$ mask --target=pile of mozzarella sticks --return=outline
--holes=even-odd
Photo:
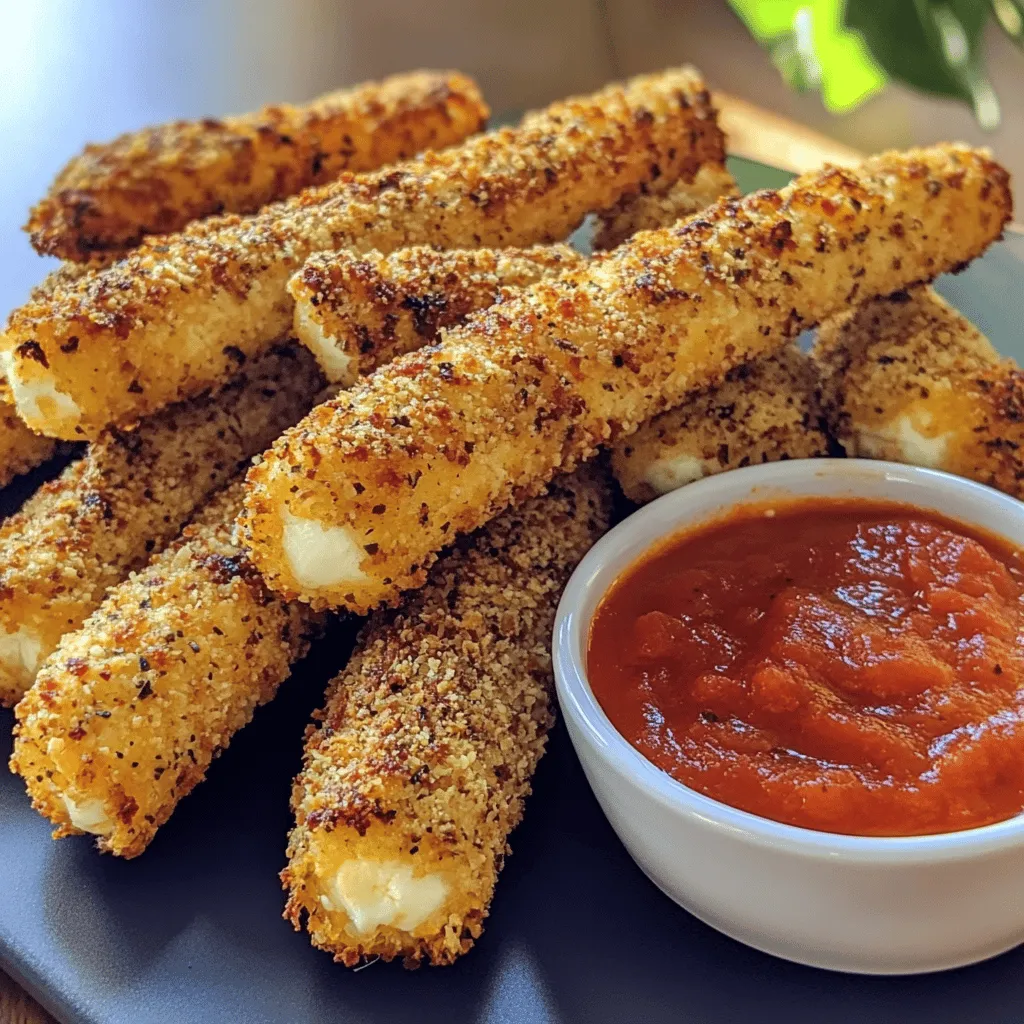
[[[89,148],[63,170],[27,225],[37,249],[66,261],[8,319],[2,339],[4,482],[49,457],[58,439],[87,441],[84,453],[0,526],[0,700],[16,707],[15,769],[58,837],[91,832],[103,852],[139,856],[208,767],[338,616],[369,616],[306,735],[284,879],[288,919],[347,966],[375,956],[450,964],[477,940],[552,721],[550,637],[558,596],[575,564],[612,523],[614,480],[636,503],[732,466],[836,452],[928,463],[1022,494],[1024,395],[1020,372],[928,287],[937,274],[960,269],[998,238],[1012,213],[1008,174],[984,152],[954,145],[875,156],[856,169],[827,168],[741,199],[725,165],[725,142],[701,76],[687,68],[648,75],[528,114],[517,127],[481,133],[489,112],[474,82],[456,73],[421,72],[242,117],[162,126]],[[564,243],[591,214],[593,256]],[[801,333],[822,324],[809,356],[794,344]]]

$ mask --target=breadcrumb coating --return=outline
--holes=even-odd
[[[313,359],[302,348],[283,347],[265,354],[227,389],[155,415],[130,433],[111,429],[87,447],[84,456],[43,487],[21,511],[0,524],[0,704],[15,704],[32,682],[37,669],[65,633],[77,628],[99,604],[105,592],[174,538],[199,505],[234,476],[277,435],[309,409],[321,381]]]
[[[16,709],[15,747],[10,767],[24,777],[35,808],[57,825],[54,838],[90,831],[101,850],[128,858],[140,855],[183,797],[204,778],[211,761],[251,719],[255,707],[270,700],[324,623],[306,606],[285,603],[268,592],[234,540],[233,521],[242,502],[241,478],[220,492],[178,539],[144,569],[118,584],[79,629],[65,635]]]
[[[817,373],[808,356],[791,344],[775,354],[730,370],[720,385],[696,395],[678,407],[653,419],[613,447],[611,463],[616,478],[627,498],[642,504],[702,477],[747,465],[828,455],[829,443],[820,412]]]
[[[599,225],[592,242],[594,250],[609,250],[621,244],[638,231],[666,227],[683,218],[698,213],[721,198],[739,196],[739,190],[732,175],[722,162],[710,162],[701,167],[692,181],[678,180],[667,191],[659,192],[651,188],[636,195],[623,197],[615,207],[599,215]]]
[[[547,493],[498,518],[457,545],[431,572],[429,583],[398,612],[377,612],[363,630],[349,665],[330,685],[325,707],[307,733],[303,769],[295,781],[291,803],[297,819],[288,844],[288,865],[281,876],[289,895],[285,915],[298,930],[304,921],[313,943],[350,967],[369,956],[448,964],[469,949],[480,935],[508,846],[508,836],[522,818],[524,803],[553,718],[550,640],[558,598],[575,565],[609,525],[611,501],[605,475],[590,467],[554,481]],[[351,869],[373,872],[380,864],[407,876],[406,888],[431,884],[443,897],[422,922],[378,923],[361,930],[339,902],[337,880]]]
[[[345,386],[403,353],[416,350],[433,341],[441,329],[459,324],[471,313],[499,301],[504,289],[524,286],[583,263],[585,258],[567,245],[540,245],[529,248],[455,250],[440,252],[428,246],[411,247],[389,254],[319,253],[310,258],[288,286],[295,303],[294,334],[315,354],[327,379]]]
[[[310,186],[330,181],[343,171],[369,171],[412,156],[424,149],[449,146],[482,129],[490,113],[475,82],[457,72],[417,71],[327,94],[303,106],[273,105],[243,116],[173,122],[122,135],[110,143],[89,145],[61,170],[47,194],[32,210],[26,228],[38,253],[76,261],[121,255],[148,235],[176,232],[193,220],[224,212],[248,214]]]
[[[786,188],[718,202],[698,217],[669,229],[640,233],[624,245],[553,281],[538,282],[444,334],[439,345],[400,357],[313,412],[281,437],[250,471],[243,526],[254,563],[272,588],[315,604],[363,612],[421,584],[436,554],[457,535],[479,527],[510,504],[536,493],[557,471],[566,471],[696,390],[711,385],[732,368],[782,347],[809,326],[857,301],[956,269],[998,237],[1012,210],[1008,173],[984,152],[948,145],[875,157],[856,170],[828,168],[799,178]]]
[[[323,250],[390,251],[419,243],[448,248],[525,245],[563,239],[591,209],[609,208],[624,194],[657,177],[689,178],[721,148],[721,136],[702,82],[695,72],[682,68],[603,89],[591,97],[556,103],[521,127],[481,135],[458,146],[370,174],[348,174],[249,217],[227,215],[194,224],[178,235],[149,239],[116,264],[54,289],[49,299],[34,300],[12,313],[0,345],[0,355],[23,419],[40,432],[59,437],[93,436],[108,423],[124,424],[221,381],[233,372],[237,353],[251,356],[291,330],[294,305],[286,284],[310,254]]]
[[[10,401],[10,391],[0,381],[0,487],[4,487],[16,477],[44,463],[54,455],[57,449],[57,443],[30,430],[17,414],[14,406]]]
[[[822,370],[824,409],[836,435],[850,456],[884,459],[942,469],[994,487],[1021,499],[1024,493],[1024,372],[1010,359],[1002,359],[988,340],[965,318],[926,286],[868,303],[822,327],[812,353]]]

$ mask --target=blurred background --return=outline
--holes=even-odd
[[[632,73],[685,62],[697,64],[712,86],[804,123],[855,148],[867,151],[952,138],[990,145],[1020,178],[1024,178],[1024,56],[993,19],[981,35],[991,79],[1002,105],[1002,124],[995,132],[980,129],[969,106],[951,99],[935,99],[892,83],[849,114],[830,114],[816,91],[799,94],[788,88],[768,53],[756,41],[726,0],[235,0],[0,0],[3,32],[0,65],[0,307],[11,308],[45,275],[46,263],[33,254],[19,226],[56,171],[87,141],[106,140],[122,131],[173,118],[246,111],[272,101],[300,101],[341,85],[419,66],[456,67],[477,76],[496,114],[513,112]]]

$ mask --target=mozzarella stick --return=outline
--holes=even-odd
[[[556,280],[535,283],[443,335],[439,345],[400,357],[315,411],[281,437],[250,473],[243,525],[254,562],[271,587],[319,606],[342,606],[361,613],[423,583],[427,569],[443,546],[541,488],[558,471],[568,469],[741,364],[778,349],[819,320],[865,298],[957,268],[999,236],[1012,208],[1007,172],[982,152],[950,145],[874,157],[858,170],[830,168],[799,178],[781,192],[765,191],[715,204],[697,218],[670,229],[640,233],[623,246]]]
[[[488,249],[439,251],[427,245],[402,249],[385,256],[375,253],[324,252],[311,256],[289,283],[289,292],[295,301],[294,332],[299,341],[315,354],[327,379],[345,386],[399,355],[422,347],[435,339],[440,330],[462,323],[469,314],[496,303],[507,288],[519,288],[583,263],[584,257],[566,245],[540,245],[524,249]],[[603,244],[647,228],[666,226],[707,206],[719,196],[735,194],[735,183],[723,164],[702,167],[693,183],[680,181],[666,193],[630,196],[608,214],[598,240]]]
[[[181,537],[140,571],[113,588],[93,615],[77,631],[67,634],[40,670],[37,681],[17,707],[15,748],[10,767],[24,777],[34,806],[57,826],[54,838],[81,833],[95,834],[99,849],[130,859],[143,851],[183,797],[204,778],[211,761],[251,719],[255,707],[271,699],[323,625],[322,618],[300,603],[288,604],[267,591],[234,540],[233,521],[242,503],[241,477],[220,492]]]
[[[850,456],[884,459],[941,469],[990,485],[1021,499],[1024,493],[1024,372],[1010,359],[1002,359],[988,340],[966,319],[929,288],[919,288],[868,303],[821,327],[813,352],[822,372],[824,408],[838,439]]]
[[[30,430],[18,416],[13,405],[9,400],[9,392],[4,383],[0,380],[0,487],[4,487],[16,477],[42,464],[54,455],[57,449],[57,443]]]
[[[77,628],[99,604],[107,590],[171,541],[200,504],[241,470],[247,461],[309,409],[320,382],[314,361],[302,348],[284,348],[268,353],[227,390],[167,410],[144,422],[134,432],[107,431],[55,480],[45,485],[23,510],[0,524],[0,704],[13,705],[31,684],[39,665],[57,646],[62,635]]]
[[[540,245],[524,249],[477,249],[440,252],[428,246],[411,247],[389,254],[320,253],[311,257],[288,285],[295,304],[294,332],[299,341],[314,353],[327,380],[348,387],[360,376],[406,352],[413,351],[433,341],[441,329],[462,323],[471,312],[488,307],[500,298],[505,288],[521,287],[582,263],[585,258],[566,245]]]
[[[238,352],[251,356],[291,330],[294,306],[286,285],[308,256],[324,249],[388,252],[417,243],[446,248],[527,245],[564,238],[591,209],[606,208],[655,177],[691,178],[702,164],[721,155],[722,139],[706,92],[696,72],[684,69],[636,79],[585,98],[556,103],[521,127],[479,136],[457,147],[365,175],[343,174],[336,182],[310,190],[250,217],[225,216],[195,224],[179,235],[150,239],[113,266],[60,285],[49,298],[33,300],[12,313],[0,345],[0,355],[21,416],[37,431],[60,437],[92,436],[109,423],[123,424],[219,382],[232,372]]]
[[[700,393],[674,409],[655,417],[612,448],[612,469],[625,495],[636,503],[644,503],[705,476],[748,465],[828,454],[829,446],[820,411],[817,376],[811,360],[795,346],[788,346],[778,353],[728,371],[720,385]]]
[[[481,933],[512,831],[522,818],[524,803],[553,718],[550,642],[557,601],[572,568],[609,525],[610,499],[604,477],[589,468],[554,482],[547,493],[498,518],[451,553],[434,568],[427,586],[398,613],[377,613],[364,628],[349,666],[331,683],[318,726],[308,730],[303,768],[293,788],[292,804],[296,817],[282,879],[289,894],[285,915],[299,929],[304,918],[312,942],[349,967],[370,956],[447,964],[469,949]]]
[[[368,171],[412,156],[422,150],[452,145],[484,127],[489,111],[474,81],[456,72],[419,71],[324,95],[304,106],[272,105],[253,113],[218,120],[178,121],[122,135],[110,143],[88,146],[59,172],[47,195],[32,210],[26,228],[38,253],[79,261],[116,256],[138,244],[144,236],[178,231],[190,221],[220,212],[253,213],[264,205],[333,179],[343,171]]]
[[[667,191],[661,192],[650,189],[637,195],[624,197],[615,207],[599,215],[599,224],[592,243],[595,250],[611,249],[621,244],[638,231],[664,227],[701,211],[721,198],[740,195],[734,178],[723,163],[711,162],[701,167],[692,181],[678,180]]]

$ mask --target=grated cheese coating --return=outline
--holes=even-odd
[[[703,476],[755,464],[828,455],[829,445],[819,407],[819,384],[813,363],[794,345],[729,371],[720,385],[697,394],[678,407],[652,419],[613,447],[611,464],[617,480],[627,497],[642,504]]]
[[[248,214],[310,186],[329,182],[343,171],[370,171],[420,152],[456,143],[484,127],[489,111],[474,81],[456,72],[418,71],[330,93],[301,106],[279,104],[240,116],[173,122],[125,134],[108,143],[89,145],[60,171],[46,196],[32,209],[26,228],[38,253],[76,261],[114,258],[140,243],[144,236],[176,232],[193,220],[224,212]]]
[[[567,245],[540,245],[524,249],[481,249],[440,251],[424,246],[401,249],[391,254],[318,253],[310,258],[288,286],[296,303],[294,328],[297,339],[317,355],[329,380],[346,386],[399,355],[419,348],[433,341],[441,329],[462,323],[469,314],[499,301],[507,288],[521,287],[584,263],[585,258]],[[328,363],[344,367],[342,372],[331,373]]]
[[[24,777],[35,808],[57,825],[55,839],[87,830],[72,823],[74,809],[91,808],[89,825],[101,850],[128,858],[140,855],[183,797],[203,778],[212,760],[251,719],[255,707],[270,700],[324,623],[309,607],[283,602],[267,591],[234,539],[233,520],[242,502],[240,478],[219,493],[183,535],[142,570],[113,587],[101,605],[79,629],[64,636],[16,710],[17,726],[11,767]]]
[[[682,179],[677,181],[666,191],[656,191],[651,187],[635,195],[624,197],[616,206],[600,215],[598,228],[593,240],[594,250],[607,250],[617,247],[639,231],[669,226],[678,220],[696,214],[721,198],[739,196],[739,191],[734,178],[722,162],[711,161],[701,166],[692,181]]]
[[[885,459],[943,469],[1024,499],[1024,372],[1012,360],[1003,358],[973,324],[926,286],[872,301],[822,326],[812,354],[822,370],[824,410],[837,437],[850,456]]]
[[[857,301],[956,269],[999,236],[1013,209],[1007,172],[984,152],[948,145],[875,157],[856,170],[829,168],[801,177],[787,188],[719,202],[694,219],[661,231],[641,232],[623,246],[551,281],[538,282],[443,334],[439,345],[400,357],[308,415],[280,438],[249,473],[243,524],[246,544],[268,585],[290,597],[362,613],[424,583],[429,565],[454,537],[477,528],[508,506],[536,493],[559,471],[567,471],[696,390],[720,380],[730,369],[785,346],[807,327]],[[318,586],[305,586],[296,578],[282,545],[287,516],[345,531],[349,545],[365,551],[354,572]]]
[[[460,146],[365,175],[342,174],[335,182],[308,190],[252,216],[227,215],[194,224],[180,234],[151,238],[114,265],[64,282],[12,312],[0,344],[9,374],[27,389],[56,389],[74,404],[42,409],[19,406],[19,412],[34,429],[61,438],[91,437],[108,424],[124,424],[205,389],[233,374],[237,352],[250,357],[291,330],[294,305],[286,285],[308,256],[319,250],[389,251],[421,243],[446,248],[525,245],[563,239],[591,209],[605,208],[654,177],[689,178],[722,143],[704,85],[693,70],[682,69],[634,79],[587,97],[554,104],[516,129],[503,129],[471,139]]]
[[[282,879],[289,894],[285,915],[299,929],[304,921],[312,942],[349,967],[370,956],[447,964],[469,949],[481,933],[512,830],[517,825],[553,719],[550,639],[558,598],[575,565],[610,524],[610,493],[604,474],[593,466],[554,481],[545,494],[505,514],[458,544],[431,572],[429,583],[398,612],[376,612],[362,632],[348,667],[330,684],[325,707],[307,733],[303,770],[295,780],[292,803],[296,818]],[[385,924],[358,933],[342,908],[330,909],[330,882],[344,863],[407,864],[413,877],[431,876],[444,880],[445,901],[412,930]]]
[[[108,430],[55,480],[43,486],[21,511],[0,524],[0,703],[9,705],[18,701],[33,680],[37,666],[56,647],[62,635],[77,628],[99,604],[107,590],[173,540],[195,509],[243,468],[250,458],[309,409],[321,381],[313,360],[302,348],[280,347],[253,362],[227,389],[160,412],[131,431]]]

